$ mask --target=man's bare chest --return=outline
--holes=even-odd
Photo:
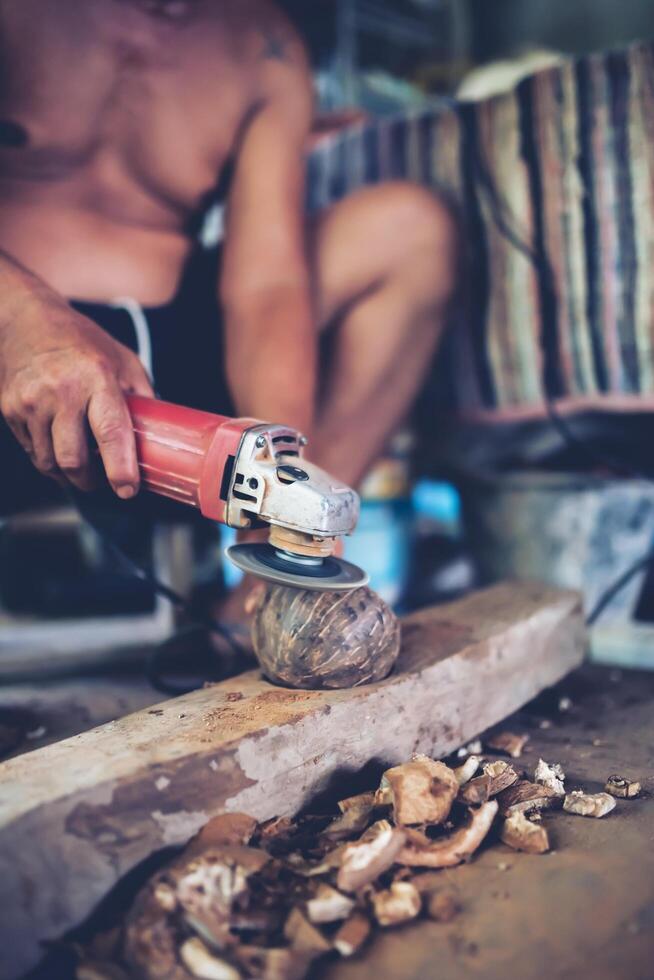
[[[138,207],[139,196],[181,214],[195,209],[215,184],[226,160],[231,156],[252,100],[248,72],[217,44],[209,45],[200,30],[180,36],[173,32],[130,38],[123,32],[72,38],[54,32],[48,37],[39,32],[30,45],[33,57],[25,58],[25,37],[2,38],[6,54],[0,94],[0,180],[16,185],[19,193],[81,194],[87,199],[94,197],[101,208]]]

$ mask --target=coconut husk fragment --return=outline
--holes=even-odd
[[[295,874],[308,879],[324,876],[340,866],[345,845],[342,845],[329,852],[319,861],[313,861],[305,859],[302,854],[294,852],[286,856],[284,860],[284,865]]]
[[[318,956],[331,950],[331,945],[316,926],[310,922],[299,908],[295,907],[291,911],[284,927],[284,935],[293,949],[313,955]]]
[[[491,776],[484,774],[469,781],[460,788],[457,798],[458,801],[468,806],[475,805],[480,805],[486,802],[490,798]]]
[[[414,844],[407,844],[400,852],[397,858],[397,863],[417,867],[443,868],[455,866],[470,858],[478,848],[490,830],[498,810],[497,801],[490,801],[483,804],[479,809],[470,811],[470,819],[468,825],[445,838],[431,842],[426,846],[421,847]]]
[[[340,928],[334,937],[333,944],[334,948],[341,956],[346,958],[355,955],[363,946],[369,937],[371,929],[371,923],[365,914],[360,911],[354,911]]]
[[[493,798],[504,790],[518,782],[520,778],[520,774],[516,768],[509,763],[502,760],[484,764],[483,769],[484,775],[490,776],[489,798]]]
[[[179,955],[192,977],[201,978],[201,980],[241,980],[241,972],[224,959],[214,955],[206,945],[197,937],[191,937],[183,942],[179,949]]]
[[[416,756],[409,762],[385,771],[382,781],[382,787],[388,787],[392,796],[393,816],[395,823],[401,826],[416,824],[437,825],[446,820],[459,789],[459,783],[453,770],[443,763],[431,759],[426,756]]]
[[[605,791],[614,797],[628,799],[632,799],[640,795],[641,791],[641,782],[629,780],[616,774],[612,774],[607,780],[605,787]]]
[[[560,764],[556,763],[551,765],[540,758],[534,773],[534,781],[548,787],[554,791],[557,795],[562,796],[566,793],[564,785],[565,777],[565,773]]]
[[[375,797],[373,793],[367,793],[342,801],[338,804],[341,811],[341,816],[337,818],[323,830],[322,835],[332,840],[343,840],[362,833],[368,827],[375,805]]]
[[[483,773],[462,786],[457,797],[459,801],[468,805],[479,805],[494,797],[517,782],[520,778],[519,774],[509,763],[499,760],[492,763],[485,763],[483,767]]]
[[[267,821],[259,826],[259,837],[262,843],[269,843],[280,838],[288,838],[296,831],[296,823],[290,817],[278,817]]]
[[[462,786],[471,780],[473,776],[477,773],[481,761],[478,756],[470,755],[462,765],[453,769],[458,785]]]
[[[315,957],[311,954],[304,953],[296,949],[259,947],[252,945],[240,945],[234,949],[234,957],[242,970],[244,977],[253,978],[260,980],[304,980]]]
[[[393,804],[393,793],[389,784],[383,781],[375,793],[374,802],[376,807],[391,807]]]
[[[504,731],[490,735],[486,741],[486,745],[491,749],[495,751],[504,753],[515,759],[520,758],[524,748],[529,740],[529,736],[525,734],[519,734],[508,731]]]
[[[147,889],[139,894],[126,920],[123,955],[131,973],[143,980],[159,980],[164,977],[168,980],[188,980],[190,974],[179,961],[177,934],[172,918],[162,914],[160,907],[153,901],[151,890]]]
[[[310,922],[317,924],[324,924],[339,921],[347,918],[354,908],[354,901],[326,883],[321,883],[314,897],[307,902],[307,912]]]
[[[562,805],[561,799],[558,793],[546,786],[525,780],[520,780],[499,794],[498,801],[502,815],[507,816],[518,811],[525,813],[525,814]]]
[[[466,745],[459,748],[456,754],[458,758],[464,758],[470,755],[480,756],[483,750],[481,739],[475,739]]]
[[[235,844],[216,844],[199,850],[199,838],[195,838],[183,854],[177,858],[163,871],[153,877],[139,894],[127,918],[125,930],[124,955],[128,965],[144,980],[170,976],[171,980],[185,980],[189,973],[178,964],[176,922],[183,922],[214,949],[224,949],[237,941],[232,932],[233,926],[239,926],[234,916],[246,911],[250,878],[261,873],[271,861],[270,855],[257,849]],[[211,833],[215,837],[215,825]]]
[[[587,817],[601,818],[611,812],[616,806],[615,798],[607,793],[587,794],[580,790],[566,794],[563,804],[563,808],[566,812]]]
[[[353,808],[358,809],[366,808],[370,811],[376,805],[375,800],[376,793],[371,791],[351,796],[339,801],[337,805],[342,814]]]
[[[337,879],[337,887],[346,892],[353,892],[374,881],[395,862],[406,841],[406,834],[400,829],[392,826],[386,821],[378,821],[363,836],[360,841],[346,845],[343,849]]]
[[[372,895],[373,913],[378,924],[383,927],[395,926],[416,918],[420,913],[422,906],[421,895],[410,881],[400,881],[392,884],[389,888]]]
[[[546,829],[542,826],[527,819],[522,812],[518,811],[509,816],[503,823],[500,833],[502,841],[514,850],[540,854],[547,852],[549,848],[549,839]]]
[[[229,942],[230,931],[235,924],[233,920],[236,905],[244,904],[249,892],[249,878],[261,871],[271,859],[265,852],[236,845],[226,845],[221,848],[210,848],[203,855],[198,855],[177,875],[176,886],[177,901],[188,919],[198,931],[214,945],[221,947]]]

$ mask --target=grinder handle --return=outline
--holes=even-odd
[[[248,419],[234,419],[141,396],[128,396],[127,403],[132,419],[142,486],[148,490],[200,509],[203,515],[209,519],[225,522],[226,502],[221,496],[223,477],[230,456],[236,456],[243,433],[254,423]]]

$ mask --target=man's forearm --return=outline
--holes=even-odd
[[[228,379],[238,414],[290,425],[309,435],[313,425],[316,397],[317,357],[317,338],[314,326],[309,292],[297,289],[226,308],[226,359]]]
[[[36,275],[0,248],[0,342],[7,338],[7,334],[14,334],[17,321],[21,320],[21,332],[24,333],[29,323],[33,323],[37,326],[45,311],[55,308],[64,309],[67,305],[65,300]]]
[[[18,297],[39,296],[48,297],[57,295],[47,284],[0,247],[0,294],[5,304],[7,298]]]
[[[4,365],[7,345],[12,344],[17,335],[17,324],[20,324],[20,334],[24,335],[31,325],[38,327],[40,313],[48,303],[64,302],[40,279],[11,257],[0,248],[0,386],[4,378]]]

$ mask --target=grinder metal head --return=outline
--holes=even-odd
[[[227,549],[226,553],[233,563],[244,572],[273,583],[295,588],[312,591],[344,591],[356,589],[367,584],[369,576],[354,564],[330,555],[322,556],[300,555],[266,543],[236,544]]]
[[[369,578],[362,570],[334,555],[339,539],[353,531],[359,514],[359,498],[353,490],[304,458],[301,453],[306,442],[295,430],[261,424],[245,431],[231,471],[226,511],[227,523],[235,527],[246,528],[263,523],[269,526],[269,543],[243,543],[227,548],[227,557],[243,571],[270,582],[301,589],[324,591],[350,590],[366,584]]]

